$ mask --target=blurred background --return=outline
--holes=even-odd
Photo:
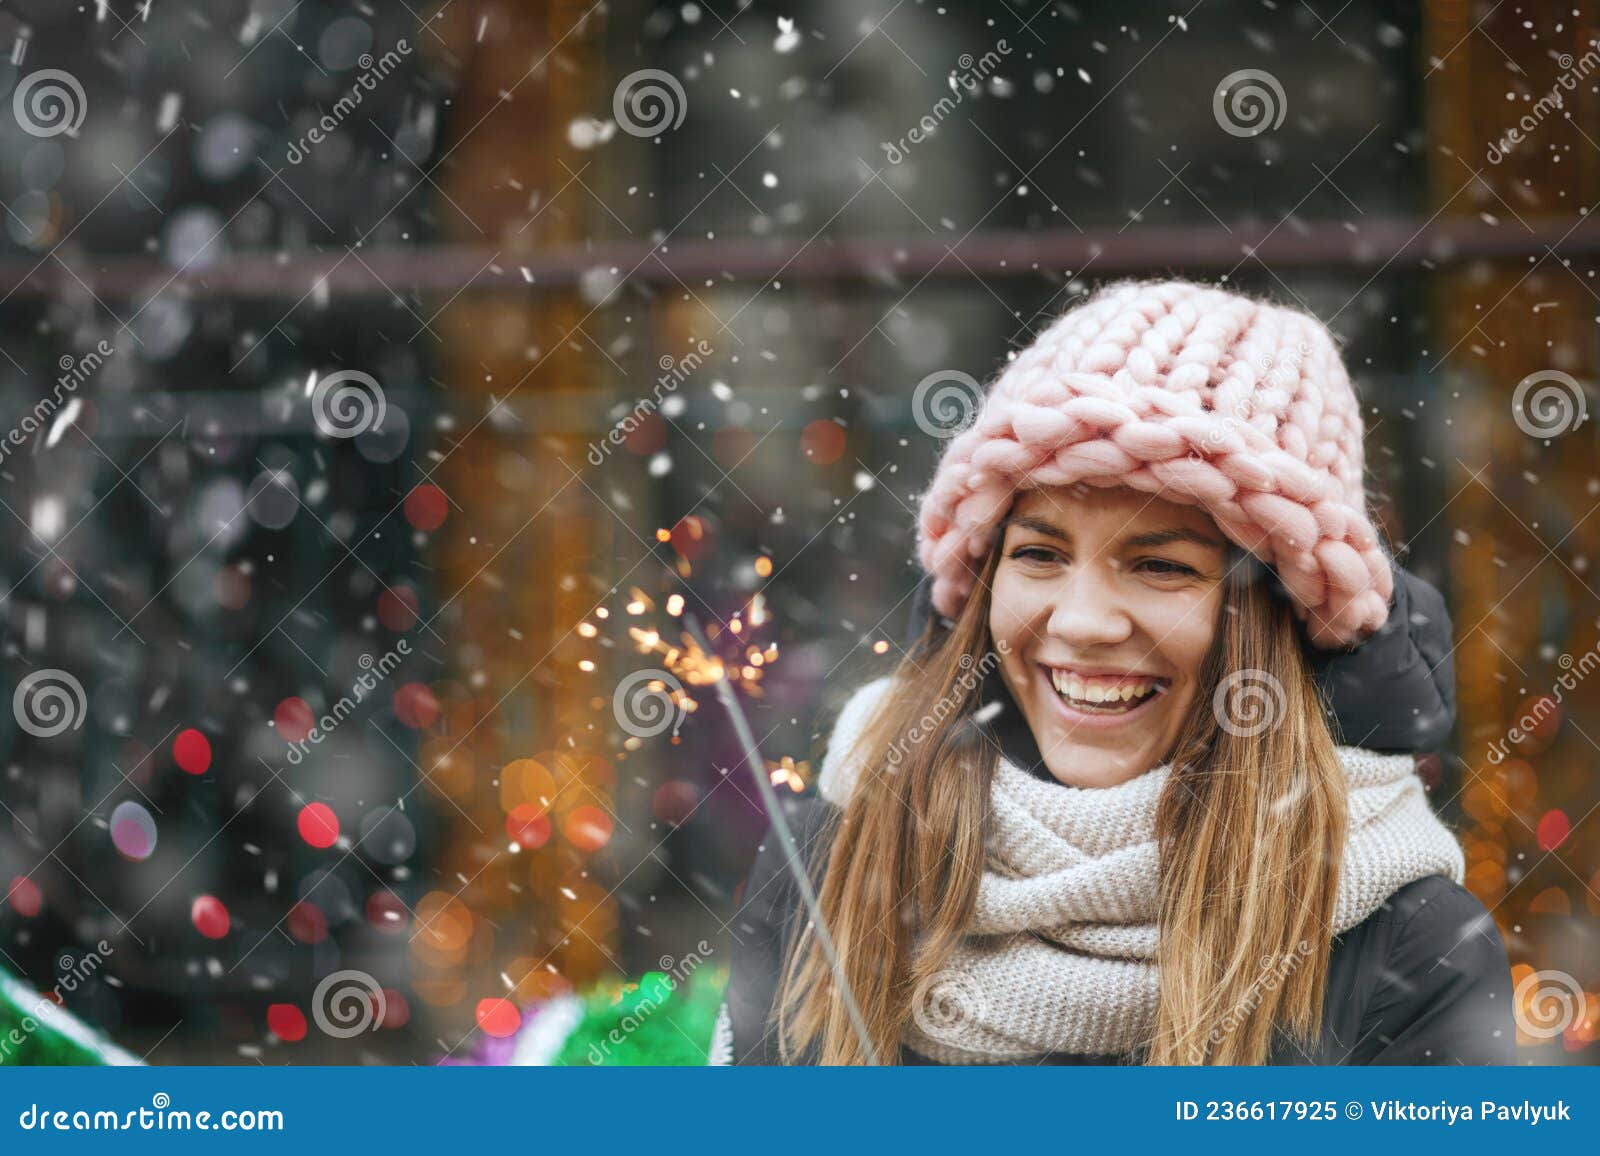
[[[0,10],[0,509],[5,683],[14,710],[0,713],[0,968],[150,1063],[424,1063],[479,1054],[546,1000],[647,973],[724,968],[738,930],[736,892],[765,824],[751,773],[802,790],[827,708],[901,652],[915,581],[911,512],[939,451],[984,382],[1056,315],[1109,278],[1178,274],[1301,304],[1337,331],[1367,410],[1370,483],[1386,534],[1406,564],[1445,592],[1456,624],[1457,742],[1422,765],[1437,806],[1462,833],[1471,890],[1493,911],[1523,987],[1522,1056],[1533,1063],[1595,1063],[1600,986],[1600,684],[1596,435],[1588,413],[1597,358],[1600,143],[1600,10],[1456,0],[1086,2],[499,0],[12,0]],[[764,764],[749,767],[705,681],[720,669],[739,681]],[[360,980],[355,1031],[328,1018],[329,977]],[[685,615],[708,629],[710,654],[684,642]]]

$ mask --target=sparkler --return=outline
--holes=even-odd
[[[787,869],[796,882],[816,936],[850,1020],[870,1064],[877,1065],[877,1056],[858,1005],[846,979],[809,875],[801,862],[797,846],[782,810],[747,719],[729,678],[716,679],[716,692],[733,725],[773,828],[779,839]],[[691,639],[703,652],[709,652],[710,646],[694,614],[684,614],[684,623]]]

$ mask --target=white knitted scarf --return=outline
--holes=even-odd
[[[1051,1053],[1103,1056],[1125,1055],[1148,1043],[1153,1030],[1158,992],[1156,908],[1158,877],[1155,812],[1171,768],[1166,764],[1110,788],[1075,788],[1041,780],[1002,758],[992,783],[992,834],[972,928],[936,980],[913,996],[913,1013],[902,1042],[914,1052],[942,1063],[988,1063],[1035,1058]],[[1364,921],[1402,885],[1440,873],[1460,883],[1464,866],[1460,844],[1432,812],[1409,755],[1385,756],[1356,747],[1337,748],[1348,782],[1348,836],[1337,893],[1333,933],[1341,933]],[[835,727],[819,780],[822,797],[842,807],[860,774],[852,749],[890,683],[884,678],[853,694]]]

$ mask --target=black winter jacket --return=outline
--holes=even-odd
[[[1269,1056],[1273,1064],[1506,1064],[1516,1059],[1510,971],[1504,945],[1488,912],[1474,896],[1446,877],[1430,876],[1400,888],[1371,916],[1332,941],[1322,1035],[1310,1046],[1282,1037]],[[1340,744],[1419,754],[1445,743],[1455,720],[1449,619],[1438,591],[1394,563],[1395,589],[1389,620],[1377,634],[1352,650],[1310,653]],[[777,1034],[769,1020],[784,961],[802,918],[799,892],[776,836],[769,832],[738,897],[732,964],[726,997],[736,1064],[778,1064]],[[818,797],[790,797],[783,804],[803,862],[819,870],[834,808]],[[991,725],[1008,758],[1046,777],[1031,736],[997,678],[985,684],[984,694],[1007,706]],[[1139,1056],[1052,1055],[1045,1062],[1061,1064],[1123,1064],[1139,1062]],[[924,583],[911,619],[912,634],[919,636],[932,611]],[[903,1048],[900,1064],[930,1062]]]

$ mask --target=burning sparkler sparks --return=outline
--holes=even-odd
[[[762,697],[761,680],[780,654],[777,642],[757,640],[755,634],[773,621],[763,594],[757,593],[726,621],[711,623],[705,631],[707,645],[703,647],[680,623],[687,605],[682,593],[671,593],[660,608],[652,596],[638,587],[630,587],[621,617],[601,606],[575,629],[580,638],[611,646],[609,626],[626,621],[625,634],[637,654],[651,656],[655,664],[651,669],[636,671],[627,679],[628,695],[619,694],[613,704],[620,726],[629,734],[622,744],[624,752],[640,749],[644,740],[671,728],[670,742],[677,744],[682,720],[700,707],[692,688],[710,687],[723,680],[752,697]],[[595,658],[585,657],[578,661],[579,670],[590,674],[598,667]],[[654,618],[663,612],[667,622]]]

